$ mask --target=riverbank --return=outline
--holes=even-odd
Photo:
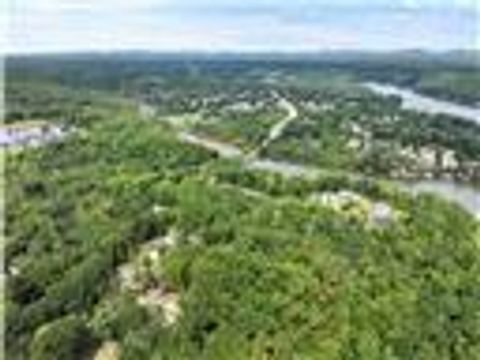
[[[232,144],[221,141],[217,139],[196,134],[184,128],[178,128],[178,138],[183,142],[202,147],[215,153],[222,158],[239,160],[247,169],[252,169],[272,172],[291,177],[303,177],[312,178],[327,173],[332,173],[332,171],[311,166],[302,165],[294,162],[275,160],[268,158],[259,157],[257,151],[254,156],[244,152],[242,149]],[[480,216],[480,191],[469,185],[458,183],[452,180],[413,180],[409,181],[393,180],[389,180],[393,183],[401,187],[400,188],[413,194],[424,193],[432,193],[438,195],[447,200],[458,204],[476,216]],[[268,138],[265,139],[262,145],[268,144],[273,140],[278,139],[292,121],[297,118],[298,114],[295,104],[281,97],[281,105],[287,110],[284,118],[271,129]],[[345,175],[356,177],[362,177],[362,174],[345,173]],[[378,91],[384,88],[376,88]]]
[[[284,176],[313,178],[329,172],[324,170],[318,168],[305,166],[293,163],[261,158],[256,158],[250,157],[243,153],[242,150],[234,146],[218,141],[201,137],[191,133],[183,132],[179,134],[179,139],[184,142],[194,145],[202,147],[216,153],[219,157],[229,159],[237,159],[241,161],[245,168],[266,171],[280,174]],[[480,217],[480,191],[468,185],[455,183],[450,181],[422,180],[406,182],[394,181],[390,181],[400,187],[400,188],[413,194],[426,193],[436,194],[449,201],[455,202],[477,217]],[[357,174],[347,174],[353,176],[361,176]]]
[[[437,99],[416,93],[409,89],[402,88],[388,84],[383,84],[372,82],[368,82],[363,84],[365,88],[377,94],[384,96],[395,96],[402,99],[402,108],[432,114],[445,114],[473,121],[480,125],[480,108],[471,107]]]

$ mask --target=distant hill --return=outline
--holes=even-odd
[[[54,54],[31,54],[27,55],[11,54],[6,55],[6,60],[35,59],[82,60],[87,61],[91,60],[154,61],[190,60],[211,61],[311,61],[341,63],[350,62],[384,62],[388,63],[405,61],[418,63],[431,62],[447,63],[465,66],[480,66],[480,51],[463,49],[440,52],[434,52],[417,49],[388,52],[354,51],[345,50],[339,51],[297,52],[283,52],[279,51],[251,53],[227,51],[209,52],[159,52],[151,51],[89,52]]]

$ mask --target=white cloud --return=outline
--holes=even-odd
[[[307,14],[302,9],[291,3],[278,5],[284,10],[278,12],[254,11],[253,0],[234,1],[230,0],[195,0],[195,4],[241,4],[251,10],[239,14],[235,7],[222,11],[194,11],[186,4],[193,4],[194,0],[23,0],[16,0],[15,7],[11,13],[9,30],[10,36],[9,52],[59,51],[130,49],[175,50],[191,49],[212,50],[235,49],[241,50],[353,48],[471,47],[473,40],[473,16],[471,12],[457,11],[432,12],[421,8],[410,12],[396,12],[381,8],[371,9],[323,8],[317,5],[327,0],[310,1],[316,12],[310,12],[310,17],[292,15]],[[439,4],[445,5],[460,1],[466,4],[468,0],[435,0]],[[273,0],[257,0],[258,5],[273,3]],[[361,3],[360,1],[346,0],[343,4]],[[370,0],[369,4],[382,2],[387,0]],[[423,0],[424,5],[434,0]],[[291,14],[295,21],[284,15]],[[400,5],[406,0],[398,0]]]

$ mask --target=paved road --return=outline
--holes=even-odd
[[[298,117],[298,111],[295,105],[291,102],[285,98],[275,94],[278,99],[279,108],[280,107],[286,110],[286,116],[276,124],[272,127],[268,135],[261,143],[249,156],[256,157],[274,141],[281,137],[288,125]]]
[[[241,149],[231,144],[194,134],[187,131],[182,131],[178,133],[178,138],[183,142],[202,147],[216,153],[223,158],[240,160],[247,169],[252,169],[268,171],[290,177],[301,177],[314,178],[323,174],[337,174],[351,177],[352,180],[368,178],[362,174],[338,171],[338,172],[293,163],[284,161],[279,161],[266,158],[259,158],[258,156],[244,153]],[[478,203],[478,191],[469,185],[455,184],[453,191],[451,187],[439,186],[419,186],[424,183],[421,180],[407,184],[398,183],[401,188],[414,194],[421,192],[425,192],[434,193],[448,200],[455,202],[459,204],[476,216],[480,218],[480,203]],[[271,130],[270,135],[262,144],[267,145],[279,137],[283,132],[288,124],[298,116],[297,110],[293,104],[285,99],[280,100],[287,111],[287,116]],[[466,193],[471,194],[476,194],[474,198],[463,195]]]

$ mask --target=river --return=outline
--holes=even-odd
[[[216,153],[221,157],[241,160],[246,168],[277,173],[290,177],[302,177],[313,178],[323,173],[328,173],[328,171],[313,167],[310,167],[289,162],[267,159],[261,159],[254,157],[250,157],[243,153],[242,150],[234,146],[212,139],[205,138],[191,133],[183,132],[178,135],[181,141],[208,149]],[[400,188],[413,194],[424,193],[431,193],[439,195],[443,198],[458,204],[476,216],[480,218],[480,191],[470,186],[445,180],[418,180],[420,181],[402,182],[396,182]]]
[[[313,177],[321,173],[321,169],[314,168],[293,163],[259,158],[255,156],[247,156],[237,147],[212,139],[208,139],[191,133],[183,132],[179,134],[180,140],[210,149],[225,158],[234,158],[241,159],[247,168],[256,169],[280,173],[287,176],[294,176]],[[398,183],[402,188],[412,193],[431,193],[439,195],[445,199],[455,202],[480,218],[480,191],[471,186],[446,180],[420,180],[418,181]],[[384,95],[394,95],[399,96],[406,102],[402,105],[419,111],[427,111],[431,113],[449,113],[455,115],[460,111],[467,117],[476,113],[478,109],[468,108],[455,104],[442,101],[416,94],[409,90],[401,89],[388,85],[369,83],[368,88],[377,93]],[[285,119],[280,122],[281,126],[275,125],[272,131],[277,139],[285,129],[287,125],[298,115],[294,105],[284,99],[283,106],[288,109]],[[469,117],[470,120],[478,121],[477,117]],[[266,142],[272,139],[271,133]]]
[[[457,104],[452,102],[437,99],[416,93],[410,89],[402,88],[388,84],[383,84],[372,82],[368,82],[364,84],[364,86],[375,93],[386,96],[396,96],[402,99],[402,108],[433,114],[445,114],[473,121],[480,125],[480,108]]]
[[[394,86],[389,84],[381,84],[373,82],[368,82],[363,85],[373,92],[385,96],[397,96],[401,98],[403,108],[431,114],[446,114],[472,121],[480,125],[480,108],[466,106],[418,94],[411,90]],[[420,192],[429,192],[441,195],[442,197],[460,204],[480,218],[480,191],[472,186],[457,183],[453,181],[443,180],[421,180],[402,184],[408,189],[415,193]]]
[[[310,167],[289,162],[267,159],[262,159],[246,156],[239,148],[213,139],[209,139],[190,133],[183,132],[178,135],[182,141],[208,149],[216,153],[223,158],[234,158],[242,161],[244,166],[249,169],[261,170],[280,174],[290,177],[302,177],[313,178],[327,172],[315,167]],[[458,204],[476,216],[480,218],[480,191],[470,186],[445,180],[421,180],[409,182],[396,182],[402,189],[414,194],[423,193],[431,193],[439,195],[443,198]]]
[[[401,187],[405,188],[414,194],[419,193],[429,193],[438,194],[448,200],[459,204],[467,210],[474,214],[478,218],[480,218],[480,191],[470,186],[445,180],[422,180],[418,181],[401,183]]]

